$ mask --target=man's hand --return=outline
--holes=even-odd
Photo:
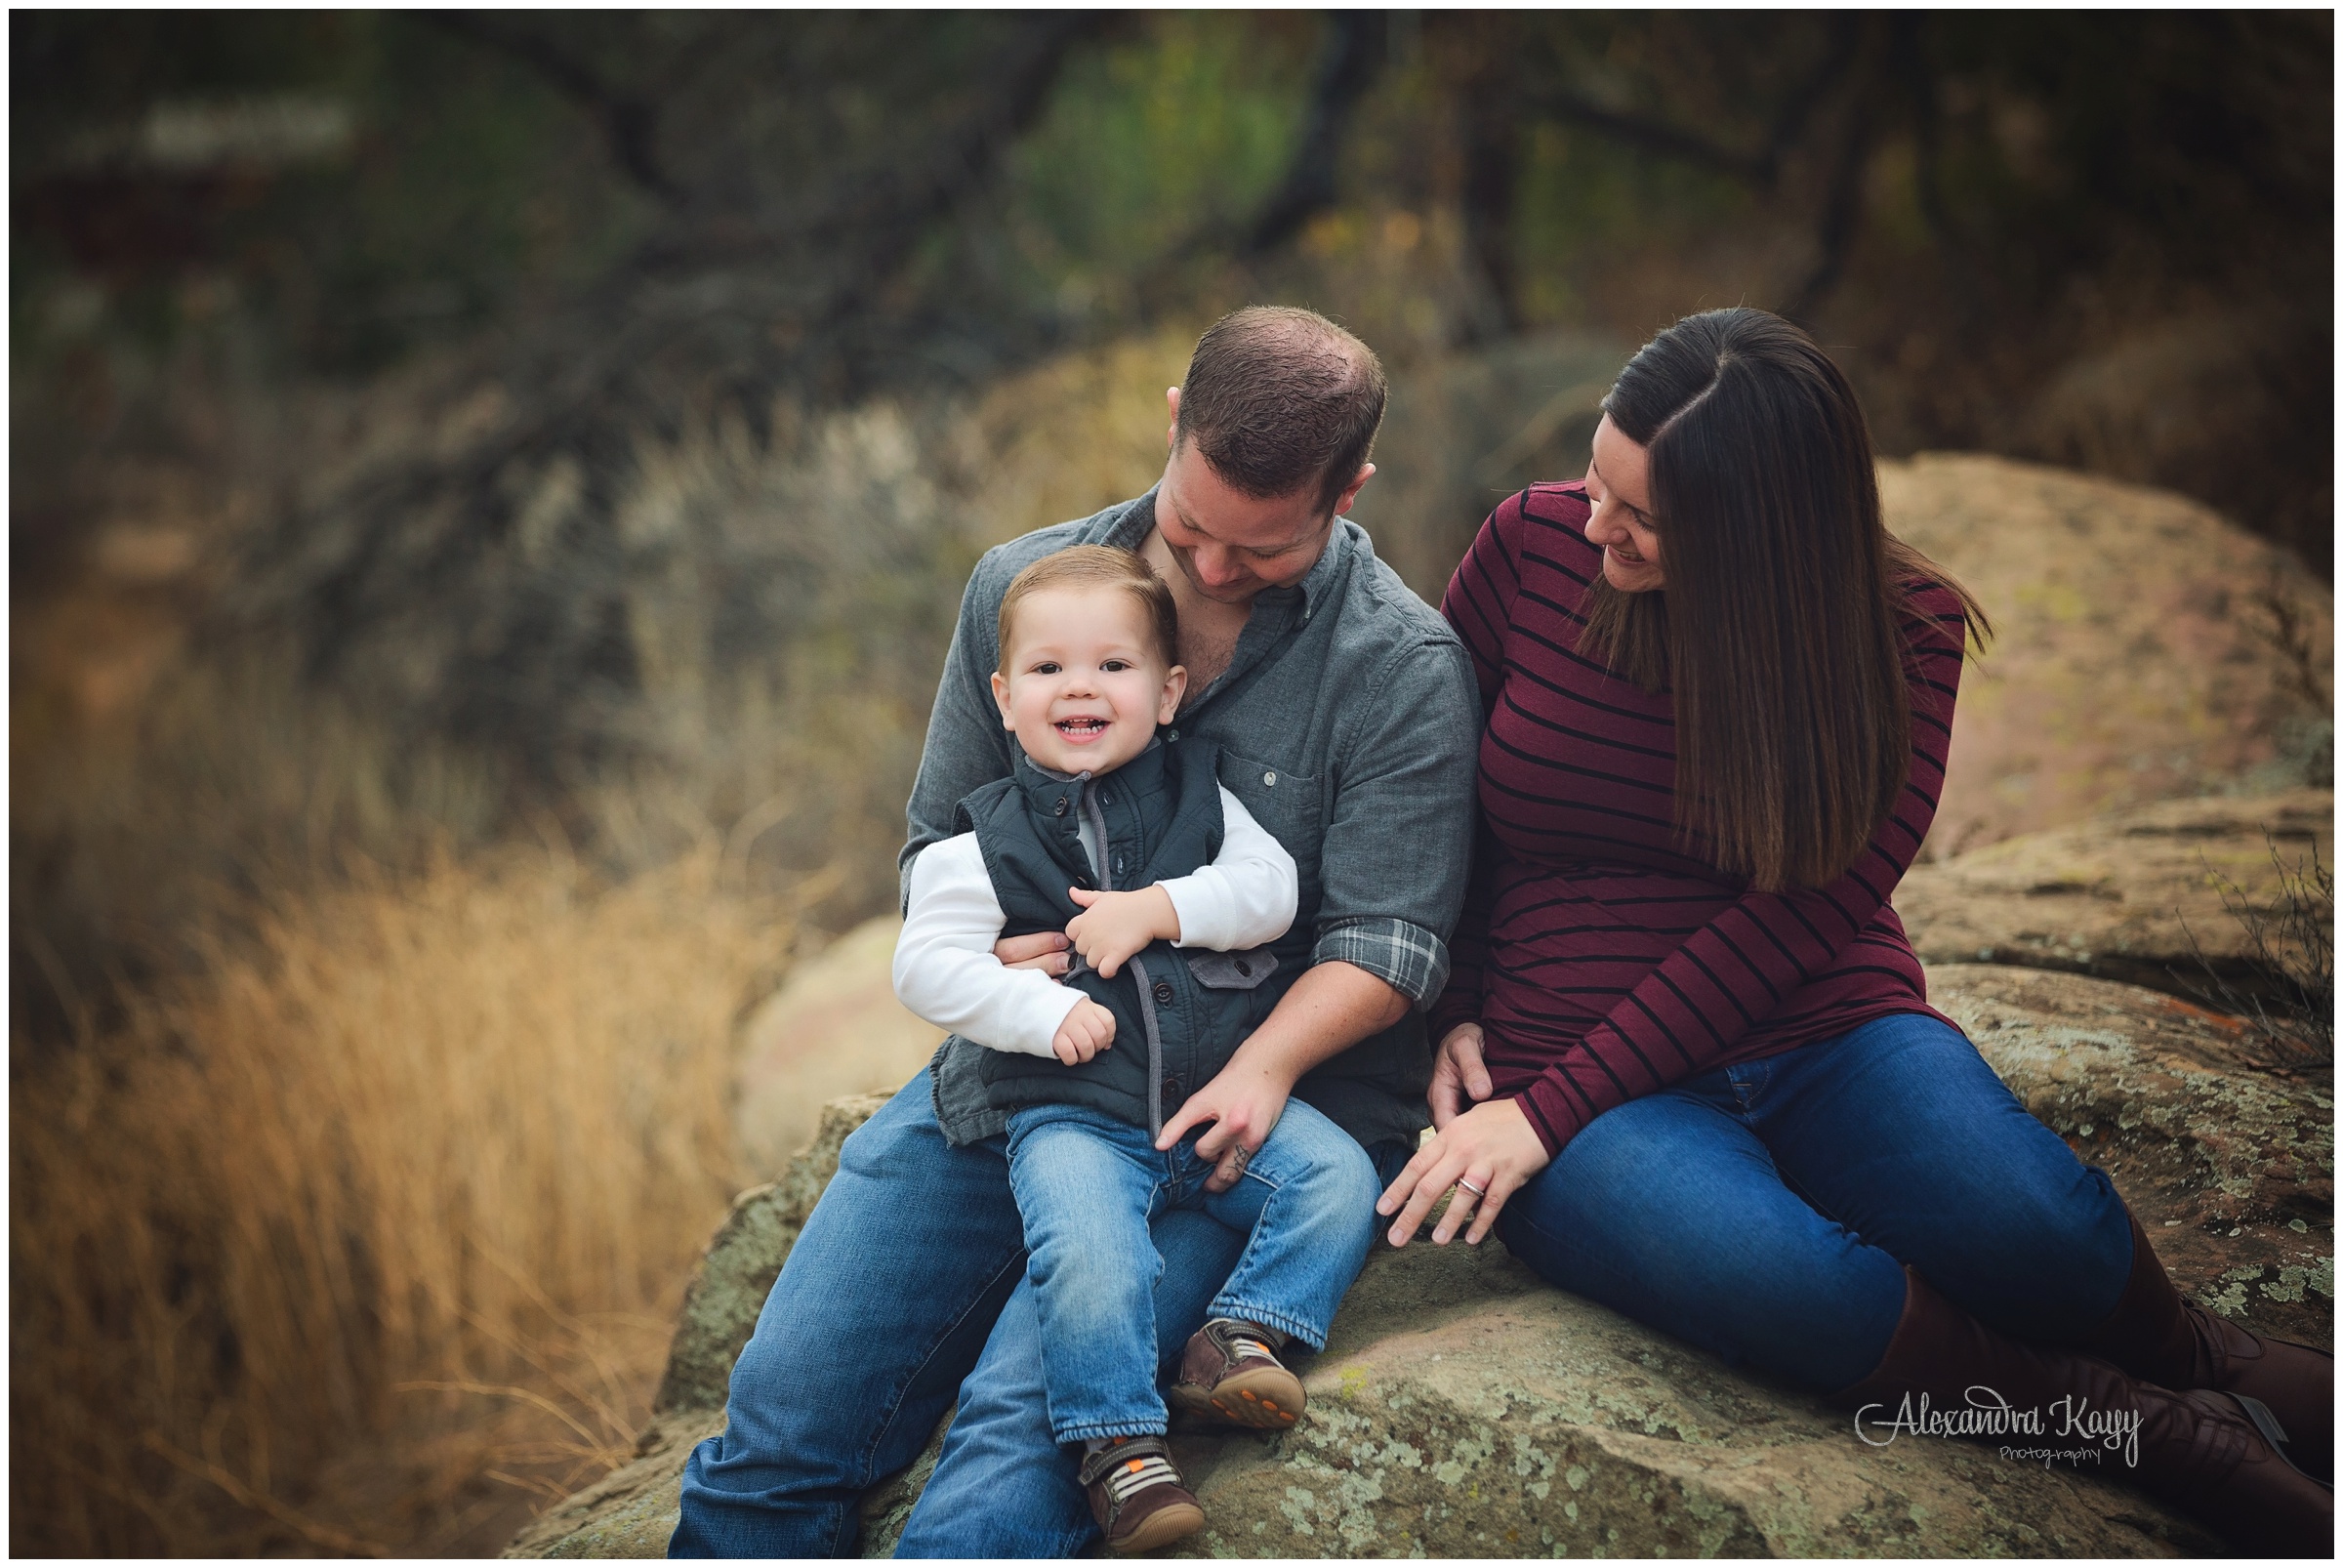
[[[1086,997],[1077,1002],[1057,1030],[1051,1047],[1061,1062],[1070,1066],[1089,1062],[1099,1052],[1110,1048],[1116,1029],[1116,1021],[1112,1011],[1096,1002]]]
[[[1463,1094],[1475,1102],[1489,1099],[1494,1087],[1483,1060],[1484,1036],[1480,1023],[1463,1023],[1453,1028],[1440,1044],[1428,1092],[1429,1105],[1435,1130],[1443,1130],[1466,1108]]]
[[[1155,1145],[1162,1150],[1171,1150],[1189,1130],[1208,1121],[1214,1125],[1196,1139],[1198,1157],[1217,1163],[1206,1185],[1208,1192],[1223,1192],[1234,1186],[1280,1120],[1294,1083],[1257,1055],[1249,1060],[1242,1046],[1236,1056],[1167,1122]]]
[[[1465,1241],[1476,1245],[1488,1232],[1506,1200],[1550,1162],[1548,1154],[1527,1117],[1512,1098],[1491,1100],[1456,1117],[1421,1148],[1376,1204],[1378,1215],[1400,1215],[1387,1235],[1392,1247],[1403,1247],[1443,1193],[1456,1191],[1431,1240],[1446,1246],[1468,1216],[1472,1224]]]
[[[1031,970],[1054,978],[1063,978],[1071,967],[1070,942],[1061,931],[1045,931],[998,940],[993,949],[994,956],[1007,968]]]
[[[1109,891],[1069,888],[1070,897],[1085,910],[1068,924],[1066,933],[1073,945],[1099,974],[1110,979],[1130,958],[1157,939],[1175,940],[1181,932],[1175,906],[1160,884],[1132,891]]]

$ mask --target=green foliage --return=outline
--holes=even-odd
[[[1070,60],[1048,115],[1020,146],[1011,163],[1006,195],[1011,231],[1023,260],[1048,283],[1089,290],[1140,268],[1195,236],[1221,238],[1241,226],[1285,171],[1307,103],[1316,28],[1303,22],[1228,13],[1168,13],[1150,19],[1130,35],[1077,54]]]

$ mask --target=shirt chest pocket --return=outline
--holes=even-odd
[[[1322,890],[1320,872],[1324,831],[1320,779],[1243,757],[1223,747],[1217,767],[1220,782],[1295,860],[1298,874],[1297,931],[1305,931],[1315,918]]]

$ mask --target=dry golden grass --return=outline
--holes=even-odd
[[[888,404],[835,418],[783,451],[720,426],[652,448],[625,507],[629,538],[717,537],[704,551],[789,579],[787,643],[743,667],[723,667],[695,556],[651,551],[627,584],[641,684],[630,761],[572,782],[565,818],[591,842],[582,871],[543,812],[539,847],[487,849],[514,798],[492,758],[394,740],[363,704],[302,688],[290,658],[159,659],[105,705],[88,700],[80,640],[27,620],[15,640],[12,759],[16,925],[31,986],[74,1039],[12,1042],[12,1547],[27,1553],[492,1552],[530,1512],[624,1459],[644,1417],[687,1267],[741,1179],[728,1112],[736,1018],[775,986],[801,926],[851,922],[890,902],[901,811],[959,584],[984,545],[1145,490],[1163,464],[1163,388],[1178,378],[1190,334],[1171,332],[1045,365],[951,419],[935,443]]]
[[[505,856],[486,869],[442,861],[415,877],[378,876],[256,917],[257,940],[219,950],[205,971],[134,1001],[126,1024],[19,1076],[12,1098],[12,1549],[42,1553],[482,1550],[537,1503],[621,1459],[640,1419],[682,1276],[738,1181],[725,1108],[734,1017],[773,981],[794,931],[786,912],[719,887],[720,851],[712,846],[619,887],[596,887],[558,855]]]

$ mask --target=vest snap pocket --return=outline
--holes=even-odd
[[[1152,988],[1153,997],[1159,1006],[1170,1006],[1174,1000],[1173,987],[1167,981],[1157,981]]]
[[[1164,1097],[1168,1099],[1176,1098],[1180,1093],[1180,1081],[1175,1077],[1168,1077],[1163,1080],[1162,1091]]]
[[[1067,799],[1062,795],[1055,800],[1052,812],[1053,816],[1064,817],[1068,808]]]
[[[1234,967],[1241,977],[1251,977],[1253,970],[1249,962],[1239,959],[1234,962]]]

